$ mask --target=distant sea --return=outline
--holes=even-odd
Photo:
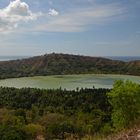
[[[31,56],[0,56],[0,61],[4,61],[15,60],[20,59],[29,58]]]
[[[103,56],[101,57],[108,58],[114,60],[119,60],[127,62],[135,60],[140,60],[140,56]],[[0,61],[16,60],[19,59],[28,58],[32,56],[0,56]]]
[[[105,56],[105,58],[108,58],[114,60],[118,60],[127,62],[136,60],[140,60],[140,56]]]

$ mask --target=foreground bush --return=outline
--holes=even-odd
[[[116,81],[111,92],[108,94],[110,105],[111,103],[112,108],[113,108],[111,117],[112,119],[113,126],[116,130],[120,130],[124,128],[126,128],[133,125],[136,121],[140,119],[140,88],[139,84],[134,83],[130,81],[122,82],[124,81]]]

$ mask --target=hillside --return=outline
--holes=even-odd
[[[0,62],[0,77],[1,79],[5,78],[18,77],[28,76],[45,75],[52,75],[71,74],[75,74],[94,73],[121,74],[140,75],[140,61],[135,61],[127,62],[112,60],[104,58],[98,57],[79,56],[77,55],[59,54],[51,53],[53,54],[49,54],[20,60],[6,61]]]

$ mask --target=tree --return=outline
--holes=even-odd
[[[38,135],[42,135],[44,133],[45,129],[44,127],[38,124],[30,124],[26,125],[23,129],[29,139],[32,139],[38,136]]]
[[[139,84],[134,83],[130,81],[122,81],[120,80],[115,82],[112,90],[108,95],[110,104],[111,104],[113,108],[112,110],[112,114],[111,116],[113,125],[117,131],[118,130],[128,127],[134,123],[140,116],[140,88]]]
[[[6,126],[0,126],[0,139],[3,140],[24,140],[25,139],[24,134],[20,129],[19,131],[16,127]]]

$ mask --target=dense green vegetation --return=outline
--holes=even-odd
[[[76,91],[70,91],[58,89],[56,90],[45,90],[25,88],[24,89],[6,88],[0,88],[0,104],[2,117],[1,122],[2,131],[6,131],[6,135],[9,135],[6,130],[11,128],[8,127],[13,126],[15,133],[22,136],[23,132],[25,137],[26,135],[26,139],[32,139],[39,135],[44,134],[43,136],[47,139],[51,139],[51,140],[55,138],[62,139],[70,135],[77,135],[77,137],[81,137],[86,134],[100,131],[104,123],[108,122],[110,118],[109,111],[110,113],[109,102],[108,104],[106,93],[111,90],[105,89],[78,89],[78,87]]]
[[[115,82],[114,87],[108,95],[109,97],[109,101],[111,105],[113,108],[111,116],[112,120],[112,123],[115,129],[120,130],[126,127],[132,126],[134,124],[140,119],[140,85],[133,83],[130,81],[122,82],[124,81],[116,81],[116,84]]]
[[[116,74],[125,74],[136,75],[140,75],[140,61],[125,62],[112,60],[104,58],[96,57],[91,57],[72,55],[62,54],[58,54],[52,53],[54,54],[50,54],[42,56],[35,57],[27,59],[11,61],[4,62],[0,62],[0,79],[6,78],[17,77],[21,77],[43,75],[52,75],[71,74],[84,74],[93,73]]]
[[[120,130],[130,127],[140,120],[140,87],[138,84],[127,81],[126,82],[120,81],[116,81],[112,90],[108,89],[95,89],[94,87],[91,89],[78,89],[70,91],[66,90],[58,89],[55,90],[51,89],[46,90],[26,88],[21,89],[11,88],[0,88],[0,136],[1,140],[31,140],[37,138],[44,138],[48,140],[61,139],[71,138],[72,139],[81,139],[87,135],[94,135],[100,134],[107,135]]]

